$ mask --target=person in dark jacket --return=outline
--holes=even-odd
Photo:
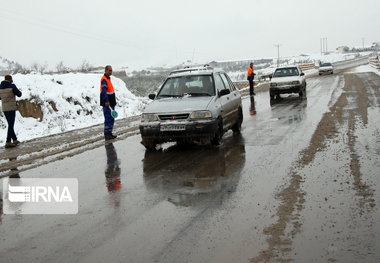
[[[254,77],[256,74],[254,73],[253,64],[254,63],[250,63],[250,65],[247,70],[247,79],[249,82],[250,90],[249,88],[250,92],[250,96],[251,96],[255,95],[254,90]]]
[[[11,75],[6,75],[4,79],[0,85],[0,98],[2,102],[2,110],[5,116],[8,123],[7,139],[6,140],[5,148],[9,148],[17,146],[20,142],[17,139],[16,135],[14,131],[14,127],[16,115],[17,106],[15,96],[20,97],[22,95],[21,91],[17,88],[15,84],[13,84],[13,80]]]
[[[100,90],[100,105],[103,106],[103,112],[105,120],[104,123],[104,132],[105,140],[115,139],[117,136],[112,134],[114,123],[114,119],[111,114],[111,108],[113,111],[116,104],[116,98],[114,88],[112,84],[110,76],[112,75],[112,68],[109,64],[105,68],[105,72],[101,79]]]

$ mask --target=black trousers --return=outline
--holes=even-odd
[[[252,96],[254,92],[254,81],[252,80],[248,80],[249,82],[249,87],[250,85],[249,91],[250,89],[250,95]]]
[[[11,140],[17,140],[16,133],[15,135],[14,128],[15,120],[16,116],[16,112],[14,111],[5,111],[4,114],[8,123],[8,127],[7,136],[6,142],[11,142]]]

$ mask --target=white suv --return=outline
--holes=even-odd
[[[302,71],[298,66],[287,66],[285,67],[281,67],[277,68],[273,74],[272,78],[270,82],[270,98],[273,99],[281,94],[292,93],[298,93],[300,97],[306,97],[306,84],[305,75]]]

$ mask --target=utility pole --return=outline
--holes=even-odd
[[[327,38],[325,36],[324,38],[320,38],[321,54],[322,55],[328,52],[327,42]]]
[[[192,67],[194,65],[194,61],[195,51],[195,47],[193,50],[192,61],[191,59]]]
[[[364,37],[362,37],[362,46],[364,52]]]
[[[277,67],[279,67],[279,61],[280,55],[279,51],[280,53],[279,49],[281,45],[279,44],[277,44],[273,46],[277,47],[277,54],[278,52],[277,61]]]

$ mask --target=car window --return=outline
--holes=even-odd
[[[236,89],[236,88],[231,80],[227,74],[225,74],[226,77],[230,85],[232,91],[235,91]]]
[[[226,89],[226,88],[220,75],[221,74],[215,74],[214,77],[215,82],[215,86],[218,92],[224,89]]]
[[[331,63],[324,63],[320,65],[322,66],[321,67],[333,66],[332,65]]]
[[[215,90],[213,80],[211,75],[191,75],[189,76],[183,76],[168,78],[162,87],[157,96],[157,98],[172,97],[180,97],[186,94],[193,96],[215,96]]]
[[[225,74],[220,74],[221,77],[226,88],[228,89],[232,92],[233,90]]]
[[[293,67],[289,68],[284,68],[276,69],[275,74],[274,72],[274,77],[283,77],[294,76],[298,76],[299,74],[299,72],[297,68]]]

